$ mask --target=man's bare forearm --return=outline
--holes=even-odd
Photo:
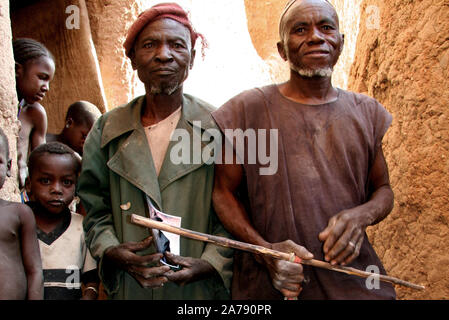
[[[271,248],[271,244],[264,239],[253,227],[243,206],[235,196],[231,192],[221,189],[216,188],[213,193],[213,206],[218,216],[226,229],[237,238],[241,241],[266,247]]]
[[[359,207],[364,214],[361,217],[363,224],[367,226],[371,226],[376,224],[382,221],[389,215],[393,208],[394,202],[394,195],[392,190],[389,185],[385,185],[376,190],[371,197],[369,201]]]

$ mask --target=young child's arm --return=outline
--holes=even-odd
[[[36,229],[36,224],[33,212],[30,208],[25,205],[20,205],[20,209],[19,211],[21,223],[21,230],[20,234],[21,238],[21,245],[22,257],[28,285],[27,296],[27,300],[42,300],[44,296],[43,277],[42,265]]]
[[[95,280],[85,283],[84,282],[84,287],[83,294],[81,300],[97,300],[99,291],[99,281],[98,276],[96,282]],[[97,272],[96,268],[93,272],[97,273]]]
[[[96,268],[91,270],[87,272],[83,273],[82,278],[83,290],[83,294],[81,300],[97,300],[99,292],[99,282],[100,282],[98,274],[98,270]],[[86,260],[91,258],[90,257],[86,259]]]
[[[43,144],[46,142],[47,124],[47,117],[46,112],[42,105],[35,103],[32,110],[33,128],[31,132],[30,139],[30,149],[31,151],[41,144]]]
[[[18,165],[19,173],[19,188],[21,189],[25,187],[25,182],[27,175],[27,159],[29,146],[29,142],[30,132],[32,128],[32,124],[27,121],[29,120],[21,115],[19,119],[21,123],[17,148]]]
[[[19,116],[21,124],[18,143],[18,157],[19,179],[19,186],[21,189],[25,186],[25,182],[27,175],[27,168],[28,148],[31,151],[38,146],[46,142],[47,120],[46,110],[38,103],[33,104],[25,107]]]
[[[95,259],[91,255],[89,250],[86,245],[83,249],[85,253],[85,258],[81,280],[84,288],[83,293],[82,300],[96,300],[98,297],[99,289],[99,285],[100,281],[97,267],[97,263]],[[83,237],[82,242],[85,243],[84,236]]]

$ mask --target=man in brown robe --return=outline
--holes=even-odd
[[[332,87],[331,79],[332,71],[343,48],[343,36],[339,31],[339,23],[336,11],[326,0],[295,0],[288,3],[281,18],[279,52],[283,59],[290,63],[291,71],[290,80],[284,83],[246,91],[233,98],[212,115],[222,131],[233,129],[274,131],[277,135],[276,148],[266,147],[266,150],[277,150],[277,169],[273,174],[263,175],[261,169],[267,166],[258,158],[255,164],[248,161],[217,164],[213,199],[215,209],[226,228],[238,239],[282,251],[295,253],[299,258],[325,260],[333,264],[344,265],[386,274],[382,264],[369,242],[365,232],[366,228],[381,221],[391,212],[393,205],[393,193],[390,186],[388,170],[382,150],[382,139],[392,121],[391,115],[373,98]],[[395,299],[395,292],[392,285],[383,283],[372,284],[358,277],[283,261],[237,252],[234,261],[234,274],[232,288],[232,299],[279,299],[283,297],[306,299]],[[245,139],[245,151],[252,152],[269,141],[269,146],[276,142],[256,133],[257,148],[249,145],[252,139]],[[233,148],[234,161],[239,157],[246,158]]]

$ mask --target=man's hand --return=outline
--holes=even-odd
[[[303,268],[301,264],[296,263],[283,260],[274,259],[264,256],[256,256],[256,259],[260,262],[265,264],[269,271],[272,281],[273,286],[283,294],[287,298],[294,298],[298,296],[302,290],[301,284],[304,281]],[[308,251],[307,249],[289,240],[279,243],[275,243],[271,245],[271,249],[288,253],[293,253],[301,259],[308,260],[313,258],[313,254]]]
[[[158,263],[162,256],[162,254],[158,253],[144,256],[140,256],[134,253],[140,251],[141,251],[149,247],[152,241],[152,236],[140,242],[129,242],[107,249],[104,254],[105,262],[113,264],[117,267],[127,272],[135,278],[143,288],[153,288],[162,287],[164,283],[168,281],[166,274],[170,269],[168,266],[159,266],[149,267],[149,265]]]
[[[166,276],[168,280],[173,282],[181,286],[185,285],[189,283],[204,279],[209,277],[213,275],[216,271],[212,265],[208,262],[204,260],[195,258],[178,256],[173,254],[167,251],[165,254],[169,263],[175,265],[179,265],[183,268],[178,271],[172,271],[168,272]]]
[[[383,153],[382,148],[380,148],[371,167],[368,182],[368,188],[371,194],[369,201],[357,207],[342,211],[330,219],[327,226],[319,235],[319,240],[324,242],[323,249],[325,256],[325,260],[329,261],[333,264],[347,265],[356,259],[359,255],[364,238],[366,228],[383,220],[391,211],[393,207],[394,197],[390,184],[387,165]]]
[[[365,230],[367,225],[362,222],[360,218],[364,215],[361,215],[360,208],[356,208],[342,211],[330,219],[328,225],[319,235],[319,240],[324,242],[323,249],[325,256],[325,260],[334,265],[339,264],[346,265],[355,260],[358,256],[363,242]]]

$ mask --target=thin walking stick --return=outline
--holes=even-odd
[[[276,259],[285,260],[321,268],[333,271],[340,272],[365,278],[372,277],[377,278],[381,281],[388,282],[399,285],[404,286],[418,290],[425,290],[424,286],[419,285],[412,283],[393,277],[364,271],[350,267],[342,266],[336,266],[326,262],[313,259],[307,260],[300,259],[293,254],[295,253],[286,253],[256,245],[251,244],[230,239],[198,232],[192,230],[176,227],[140,216],[133,214],[131,217],[131,222],[137,225],[153,229],[157,229],[179,235],[191,239],[212,243],[219,246],[228,247],[257,254],[266,255]]]

